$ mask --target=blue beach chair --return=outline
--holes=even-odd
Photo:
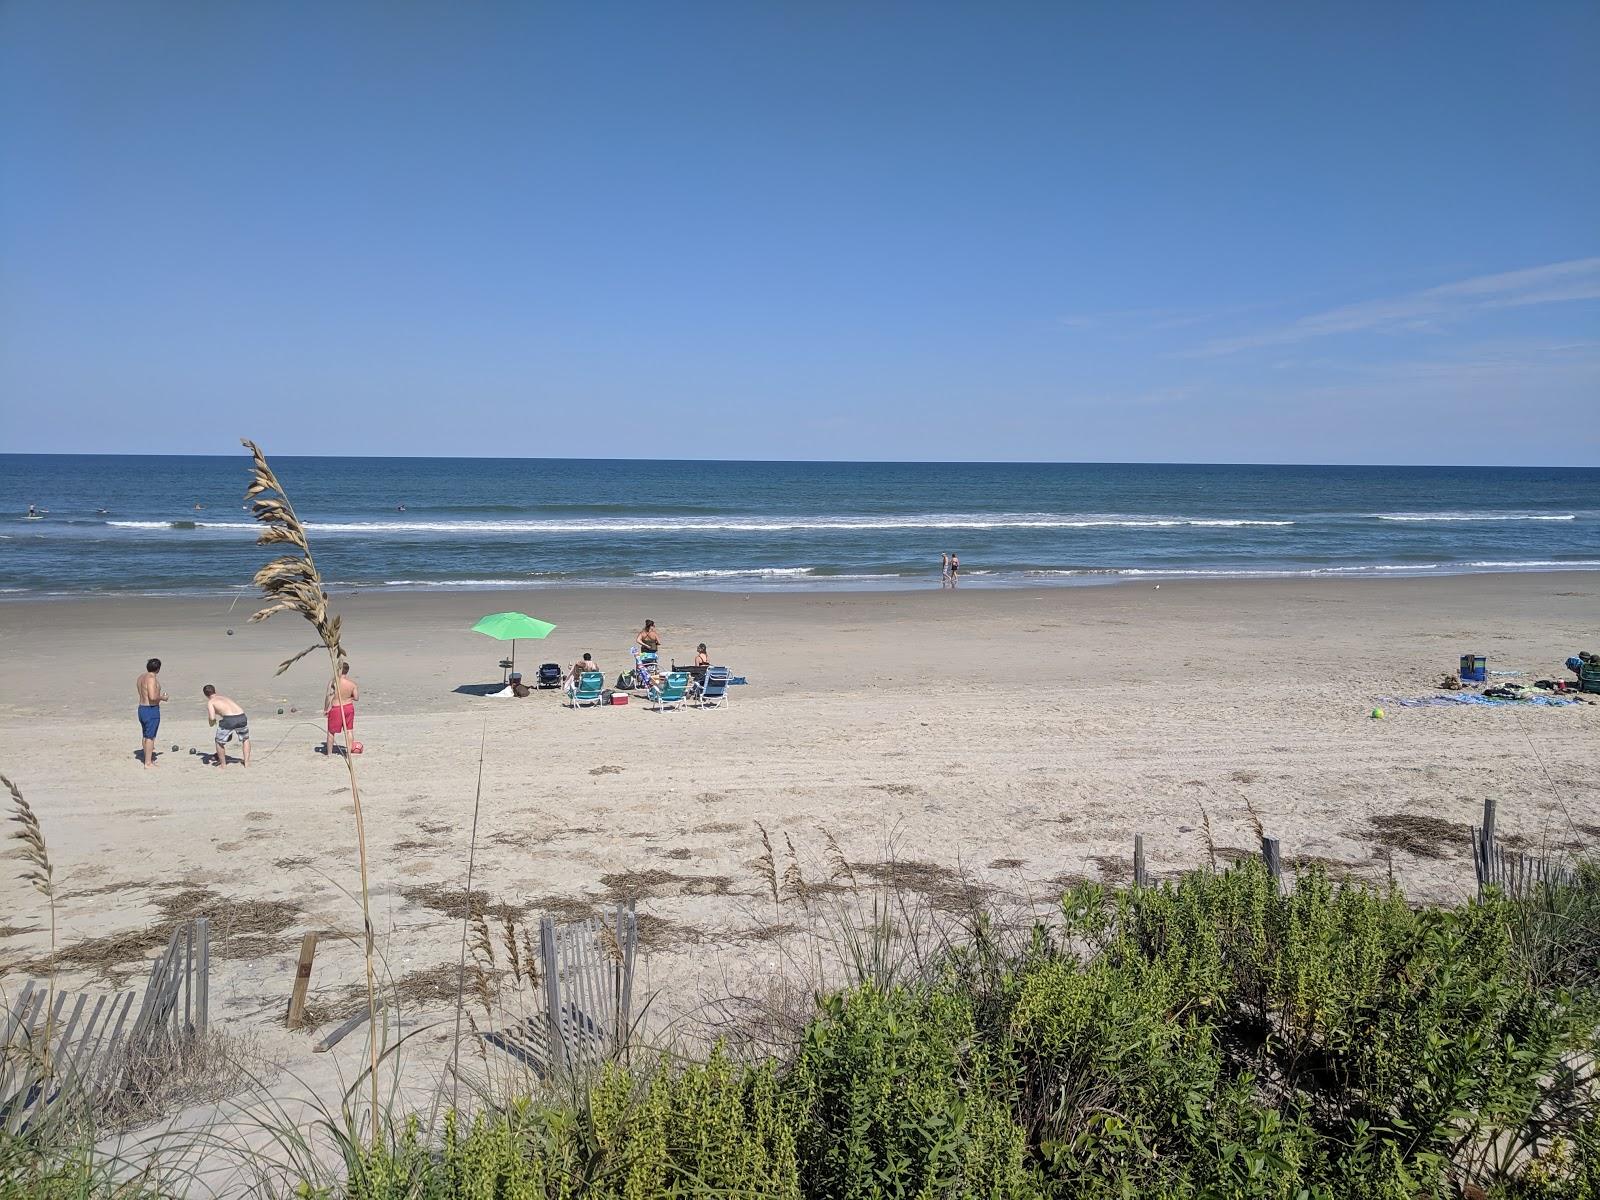
[[[672,672],[659,684],[652,684],[647,693],[648,699],[654,703],[658,712],[664,712],[670,709],[680,708],[685,704],[688,689],[689,677],[688,672]]]
[[[714,666],[707,669],[697,695],[697,703],[700,708],[716,708],[726,706],[730,674],[727,667]]]
[[[586,706],[600,706],[603,702],[604,675],[597,671],[582,673],[575,688],[569,692],[569,706],[575,709]]]

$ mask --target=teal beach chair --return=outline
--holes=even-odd
[[[580,677],[575,688],[569,692],[569,706],[575,709],[586,706],[600,706],[603,702],[602,692],[604,687],[604,676],[600,671],[584,672]]]
[[[681,708],[685,704],[689,682],[688,672],[671,672],[659,685],[652,684],[647,693],[648,699],[654,703],[658,712],[664,712],[670,709]]]

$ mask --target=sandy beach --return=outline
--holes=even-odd
[[[827,878],[826,837],[837,839],[861,887],[887,881],[955,909],[978,897],[1041,903],[1064,881],[1127,877],[1134,833],[1144,833],[1153,874],[1175,873],[1206,860],[1206,824],[1222,858],[1254,848],[1254,814],[1290,860],[1318,859],[1335,872],[1398,881],[1414,901],[1458,900],[1474,886],[1466,829],[1492,794],[1509,844],[1569,848],[1600,844],[1600,797],[1580,765],[1600,748],[1600,709],[1404,709],[1385,699],[1425,695],[1465,651],[1488,654],[1491,669],[1561,677],[1563,657],[1596,642],[1600,574],[1553,573],[1398,580],[1204,582],[1047,589],[749,595],[667,590],[335,594],[362,696],[357,727],[375,910],[387,970],[417,1014],[450,1012],[481,746],[482,792],[474,886],[506,911],[567,917],[633,899],[641,916],[646,978],[664,1020],[781,967],[771,928],[813,918],[796,900],[775,908],[756,863],[765,825],[784,870],[790,841],[806,879]],[[0,604],[0,769],[19,784],[42,820],[57,874],[61,978],[82,987],[132,979],[173,916],[212,913],[220,942],[212,989],[213,1018],[256,1025],[274,1054],[297,1069],[309,1064],[312,1033],[280,1030],[301,933],[325,931],[311,987],[316,1012],[344,1011],[360,984],[355,838],[345,768],[319,754],[326,659],[314,655],[277,678],[275,664],[312,640],[298,618],[249,624],[249,598],[118,598]],[[566,710],[555,691],[507,701],[456,690],[498,680],[502,646],[469,631],[478,615],[517,608],[557,623],[550,641],[519,646],[519,666],[593,653],[612,680],[643,617],[663,627],[663,657],[691,660],[696,641],[748,680],[723,711]],[[254,765],[217,773],[189,751],[211,746],[200,687],[209,681],[245,706],[254,736]],[[8,877],[0,965],[8,987],[42,965],[49,943],[37,896]],[[156,769],[140,768],[132,681],[153,654],[168,694]]]

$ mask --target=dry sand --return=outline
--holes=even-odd
[[[770,926],[809,920],[797,902],[775,910],[758,866],[761,822],[773,835],[782,872],[791,838],[807,880],[826,879],[825,830],[838,840],[859,882],[891,879],[947,908],[990,890],[1001,900],[1046,897],[1065,880],[1126,878],[1134,833],[1144,832],[1153,873],[1175,873],[1205,860],[1204,821],[1223,857],[1255,847],[1251,808],[1290,861],[1306,858],[1379,881],[1392,873],[1414,900],[1459,900],[1474,884],[1466,832],[1486,795],[1500,796],[1500,829],[1515,844],[1576,849],[1600,842],[1600,808],[1591,767],[1600,744],[1600,709],[1390,709],[1382,722],[1367,715],[1380,698],[1426,694],[1464,651],[1487,653],[1491,668],[1560,677],[1565,656],[1600,643],[1600,575],[1573,573],[1369,581],[1215,582],[1042,590],[772,595],[597,590],[336,595],[363,696],[357,728],[375,911],[386,964],[416,1016],[449,1014],[481,747],[482,778],[475,886],[512,912],[566,916],[629,898],[638,902],[658,1019],[698,1011],[702,1000],[783,968]],[[338,1055],[311,1056],[312,1033],[279,1029],[302,931],[341,931],[319,950],[312,1000],[322,1016],[347,1009],[360,983],[355,837],[345,768],[317,753],[326,658],[312,657],[275,679],[274,665],[312,640],[296,618],[248,624],[249,600],[129,598],[0,604],[0,770],[18,782],[42,819],[58,875],[62,977],[75,986],[133,977],[173,916],[213,914],[221,943],[212,986],[214,1020],[258,1028],[271,1054],[314,1081]],[[697,640],[749,681],[722,711],[658,714],[642,706],[573,713],[551,692],[519,701],[480,698],[455,689],[497,679],[501,646],[468,630],[480,614],[520,608],[559,624],[550,642],[521,644],[521,665],[593,653],[613,679],[644,616],[663,626],[666,654],[690,660]],[[211,745],[199,688],[209,681],[242,703],[252,719],[254,765],[217,772],[188,751]],[[7,990],[42,962],[48,945],[36,895],[8,880],[0,966]],[[149,655],[163,658],[167,705],[157,769],[138,766],[133,681]],[[446,1045],[443,1026],[418,1045]]]

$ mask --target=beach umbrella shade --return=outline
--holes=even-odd
[[[472,627],[474,631],[502,641],[511,640],[513,644],[511,660],[514,668],[515,662],[516,642],[521,639],[543,639],[556,629],[555,625],[519,612],[503,612],[484,616]]]

